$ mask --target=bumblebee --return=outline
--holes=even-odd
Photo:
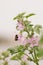
[[[15,35],[15,41],[19,40],[18,39],[18,35]]]

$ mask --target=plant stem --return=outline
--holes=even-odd
[[[34,56],[31,52],[31,54],[33,58],[34,61]]]
[[[37,58],[37,56],[35,50],[34,51],[35,60],[34,58],[36,65],[39,65]]]

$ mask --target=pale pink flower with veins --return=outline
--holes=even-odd
[[[24,28],[23,24],[20,22],[18,22],[17,25],[17,29],[19,30],[23,30]]]
[[[28,43],[28,39],[19,34],[18,36],[18,40],[22,45],[26,45]]]
[[[39,37],[37,35],[36,37],[32,36],[34,37],[28,39],[30,40],[27,42],[29,42],[31,47],[38,46],[39,41]]]

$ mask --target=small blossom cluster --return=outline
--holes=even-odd
[[[34,35],[32,37],[29,38],[28,35],[27,36],[25,35],[23,36],[23,34],[19,33],[18,35],[16,35],[17,41],[19,41],[22,45],[26,45],[27,43],[30,44],[30,47],[38,46],[38,43],[39,43],[39,37],[38,36],[34,36]],[[18,23],[17,23],[17,30],[25,32],[23,31],[25,27],[22,22],[20,21],[19,22],[17,21]],[[26,32],[27,32],[27,31]],[[27,34],[28,34],[28,33]],[[26,37],[25,36],[26,36]]]

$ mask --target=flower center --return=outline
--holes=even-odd
[[[37,42],[34,40],[31,42],[34,44]]]

